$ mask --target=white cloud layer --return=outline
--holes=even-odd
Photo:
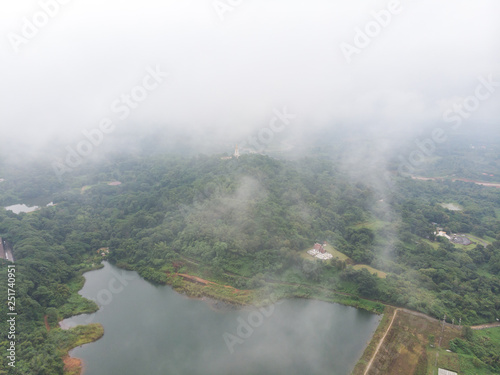
[[[363,124],[383,132],[407,132],[442,121],[443,104],[472,94],[479,76],[493,75],[500,82],[500,22],[500,2],[493,0],[401,1],[401,12],[392,15],[389,23],[348,63],[340,47],[341,43],[353,44],[358,28],[363,31],[375,17],[373,13],[387,9],[390,1],[272,0],[237,1],[233,0],[172,0],[168,1],[144,0],[73,0],[61,5],[55,0],[17,0],[0,2],[0,69],[2,78],[0,88],[0,123],[2,135],[14,141],[21,139],[35,146],[56,140],[68,142],[81,136],[82,130],[96,128],[104,116],[118,117],[111,110],[111,103],[141,82],[148,66],[158,65],[170,74],[169,78],[130,114],[119,126],[149,127],[153,124],[172,132],[187,131],[194,137],[208,134],[229,140],[238,139],[267,126],[274,108],[288,107],[297,117],[297,126],[308,129],[343,124]],[[36,35],[19,44],[25,19],[40,25],[44,24],[42,4],[58,3],[46,25],[39,27]],[[499,96],[497,92],[475,115],[478,122],[495,123],[500,115]],[[220,17],[213,5],[223,3],[229,10]],[[19,52],[15,53],[13,38],[18,42]]]

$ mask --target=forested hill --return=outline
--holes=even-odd
[[[12,244],[18,272],[19,325],[23,344],[19,345],[20,373],[31,373],[31,368],[47,368],[46,374],[62,373],[62,365],[53,348],[58,343],[45,330],[42,319],[46,314],[54,321],[75,312],[93,308],[82,301],[67,301],[76,292],[78,275],[95,261],[98,249],[109,247],[109,259],[124,267],[134,268],[149,280],[162,283],[173,266],[188,261],[197,262],[215,278],[242,290],[269,287],[269,281],[300,285],[311,285],[412,308],[441,318],[444,313],[467,324],[494,321],[500,315],[500,220],[500,190],[462,182],[417,181],[394,177],[390,190],[376,190],[370,181],[354,183],[330,161],[310,158],[297,161],[278,160],[260,155],[243,155],[238,159],[223,160],[220,156],[201,156],[189,158],[154,156],[141,158],[119,157],[105,164],[88,165],[69,174],[61,185],[50,171],[39,168],[4,171],[0,201],[4,206],[36,199],[36,192],[56,204],[31,213],[16,214],[0,209],[0,235]],[[318,241],[327,241],[340,260],[324,262],[308,257],[305,251]],[[468,233],[477,243],[468,246],[454,245],[443,237],[435,238],[436,224],[452,232]],[[458,203],[462,211],[449,211],[441,203]],[[2,260],[1,277],[5,280],[6,262]]]

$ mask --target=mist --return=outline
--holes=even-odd
[[[338,1],[200,1],[93,1],[46,1],[3,2],[0,6],[2,84],[0,88],[2,135],[13,149],[28,159],[38,158],[37,151],[45,151],[51,159],[64,158],[67,146],[75,148],[78,142],[86,139],[82,132],[97,129],[104,118],[112,120],[113,128],[96,148],[99,152],[136,147],[136,139],[153,134],[164,137],[165,152],[174,143],[203,152],[224,152],[269,126],[276,110],[286,109],[296,117],[280,136],[294,147],[300,147],[302,142],[331,130],[346,128],[369,132],[374,139],[390,139],[390,144],[413,137],[425,128],[443,124],[443,113],[450,105],[474,93],[479,77],[498,77],[500,52],[496,46],[500,32],[497,20],[500,4],[494,1],[389,2],[383,1],[344,2]],[[123,97],[142,84],[150,69],[162,72],[162,81],[143,98],[130,104],[128,113],[117,110],[117,102],[124,103]],[[474,114],[473,126],[494,124],[500,113],[497,97],[484,102]],[[363,30],[390,6],[397,10],[385,17],[379,32],[362,48],[354,42],[358,31]]]
[[[29,286],[31,317],[19,327],[38,327],[22,354],[25,365],[35,366],[28,353],[39,353],[36,364],[54,364],[53,339],[45,351],[39,332],[57,327],[59,318],[83,311],[74,301],[75,278],[105,259],[141,274],[141,289],[125,284],[119,297],[105,280],[97,280],[92,294],[112,296],[100,317],[108,324],[103,340],[76,350],[101,357],[111,347],[120,360],[105,358],[116,372],[136,372],[130,365],[175,373],[239,373],[281,368],[289,373],[348,373],[362,354],[380,318],[336,304],[346,304],[378,314],[388,314],[387,306],[397,306],[441,319],[444,314],[470,325],[498,320],[498,282],[492,248],[498,245],[499,197],[471,183],[497,185],[500,163],[498,151],[500,108],[500,2],[496,0],[354,0],[165,0],[19,0],[0,2],[0,188],[2,207],[22,203],[41,207],[30,216],[0,210],[0,235],[13,246],[13,253]],[[466,251],[435,236],[441,232],[472,233],[481,246]],[[233,304],[228,311],[210,311],[205,303],[210,297]],[[273,302],[265,307],[274,311],[273,295],[283,304],[272,317],[262,313],[263,297]],[[398,339],[398,356],[413,352],[412,340]],[[248,335],[241,335],[241,321],[260,318]],[[419,333],[418,339],[434,348],[434,334]],[[312,246],[324,253],[324,262],[311,257]],[[438,180],[430,187],[409,177]],[[186,302],[179,293],[205,300]],[[153,284],[171,284],[177,294]],[[397,308],[380,344],[384,341],[396,316]],[[433,163],[429,176],[418,172]],[[462,208],[448,213],[444,204]],[[117,317],[131,319],[119,327]]]

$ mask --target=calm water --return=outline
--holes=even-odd
[[[140,278],[135,272],[123,271],[105,262],[105,268],[84,274],[87,280],[80,294],[97,301],[101,308],[97,313],[70,318],[61,323],[66,327],[98,321],[104,326],[105,333],[102,339],[72,350],[71,355],[83,359],[85,366],[85,375],[213,375],[246,375],[315,374],[348,375],[370,339],[380,320],[379,316],[337,304],[297,299],[282,301],[262,311],[250,308],[239,310],[227,309],[223,312],[214,310],[208,302],[191,299],[177,293],[167,286],[154,286]]]

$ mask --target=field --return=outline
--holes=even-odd
[[[401,374],[416,375],[436,375],[439,367],[445,369],[456,372],[461,375],[494,375],[495,373],[489,370],[486,365],[471,355],[467,355],[454,353],[449,350],[451,339],[462,338],[462,328],[448,324],[443,327],[442,322],[421,314],[403,309],[398,309],[397,316],[369,370],[367,375],[397,375]],[[365,374],[366,367],[372,357],[376,347],[388,328],[394,310],[387,306],[384,317],[372,340],[351,375],[358,375]],[[500,327],[492,328],[474,331],[475,337],[486,341],[500,349]]]
[[[354,261],[351,260],[351,258],[335,249],[334,247],[328,244],[325,248],[327,252],[332,253],[333,257],[346,262],[350,264],[354,264]],[[383,278],[387,278],[387,273],[376,269],[368,265],[361,264],[357,264],[352,267],[357,270],[363,269],[367,269],[371,274],[375,273],[378,277]],[[302,258],[310,260],[315,259],[311,255],[307,254],[308,249],[307,249],[300,252]]]
[[[350,261],[352,260],[346,255],[342,253],[335,249],[332,245],[328,244],[327,245],[325,249],[325,250],[333,255],[333,257],[343,261],[343,260]]]
[[[364,222],[351,226],[352,228],[356,229],[367,228],[374,231],[378,229],[382,229],[383,228],[387,225],[392,225],[390,224],[392,223],[379,220],[373,220],[365,222]]]
[[[481,245],[486,246],[490,245],[493,239],[487,240],[489,239],[483,239],[478,237],[471,234],[466,234],[466,235],[470,240],[479,244],[483,244]],[[475,248],[475,245],[474,246]]]
[[[333,255],[333,257],[343,261],[344,260],[353,263],[353,261],[346,255],[342,253],[335,249],[332,245],[328,244],[327,244],[325,248],[325,250]],[[308,254],[307,251],[311,249],[312,247],[312,246],[300,252],[301,257],[308,260],[315,259],[315,258]]]
[[[457,327],[445,326],[441,340],[442,322],[400,309],[376,357],[368,374],[373,375],[398,375],[403,374],[428,375],[437,373],[436,358],[440,367],[446,365],[449,370],[459,370],[458,359],[454,360],[446,351],[450,340],[461,336],[461,330]],[[358,365],[356,374],[365,374],[361,371]],[[373,351],[372,344],[368,349]],[[439,347],[439,341],[441,341],[441,347]]]
[[[359,265],[354,265],[353,268],[357,270],[362,269],[367,269],[371,274],[375,273],[379,278],[385,278],[387,277],[387,273],[384,272],[376,269],[370,266],[361,264],[357,264]]]
[[[486,246],[490,245],[490,244],[495,240],[487,237],[483,238],[481,238],[468,233],[464,235],[469,238],[473,243],[466,245],[454,244],[455,247],[466,251],[473,249],[479,244]],[[431,246],[435,249],[437,250],[439,246],[439,242],[437,241],[423,240],[423,241]]]

